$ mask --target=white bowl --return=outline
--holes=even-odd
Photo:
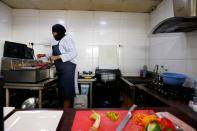
[[[193,105],[193,111],[197,112],[197,105]]]

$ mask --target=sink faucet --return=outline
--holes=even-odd
[[[159,77],[160,77],[158,72],[159,66],[157,63],[154,67],[153,74],[154,72],[154,78],[153,82],[154,84],[158,84],[159,82]]]

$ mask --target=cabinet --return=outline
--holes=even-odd
[[[122,102],[123,103],[122,106],[125,107],[129,107],[133,104],[139,105],[137,106],[139,107],[162,107],[167,106],[167,105],[158,99],[151,95],[145,91],[139,88],[132,83],[130,82],[130,78],[128,81],[127,78],[122,78],[122,82],[121,86],[122,85],[121,89]],[[139,84],[139,79],[138,82]],[[134,82],[135,84],[135,81]]]
[[[149,94],[143,90],[139,89],[140,88],[135,87],[135,100],[134,98],[135,104],[136,104],[140,107],[162,107],[167,106],[167,105],[153,96]]]

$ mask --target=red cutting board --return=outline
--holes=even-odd
[[[100,111],[94,110],[101,115],[101,122],[98,131],[115,131],[115,130],[126,114],[128,110],[104,110]],[[77,111],[75,115],[74,121],[72,127],[72,131],[89,131],[90,127],[93,125],[94,121],[90,119],[90,115],[92,114],[92,111]],[[143,127],[136,124],[130,120],[127,124],[124,129],[124,131],[143,131],[144,128]],[[118,120],[114,122],[110,120],[110,119],[105,116],[105,114],[107,111],[111,111],[115,112],[119,114],[119,118]],[[132,113],[137,112],[139,112],[147,114],[152,114],[155,112],[151,110],[137,110]]]

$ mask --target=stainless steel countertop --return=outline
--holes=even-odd
[[[78,82],[92,82],[96,81],[96,78],[92,78],[94,79],[78,79]]]
[[[36,89],[34,90],[38,89],[42,89],[43,87],[43,89],[48,86],[51,85],[56,84],[56,82],[57,78],[51,78],[53,79],[49,79],[36,83],[5,83],[5,86],[4,84],[3,88],[16,89]],[[92,79],[78,79],[78,82],[92,82],[96,81],[96,78]]]
[[[52,78],[54,79],[49,79],[36,83],[5,83],[3,87],[3,88],[16,89],[43,89],[48,86],[51,85],[55,84],[57,79],[58,78]]]

